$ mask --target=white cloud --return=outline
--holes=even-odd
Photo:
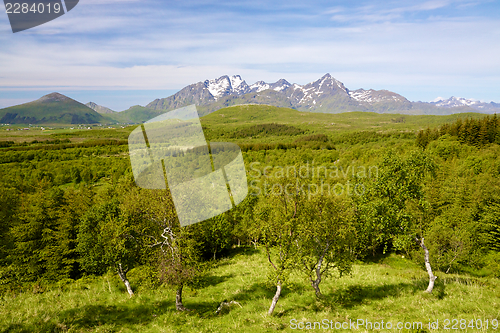
[[[418,92],[434,89],[432,96],[449,94],[442,86],[464,90],[469,87],[468,95],[483,94],[489,90],[486,84],[499,87],[500,83],[500,63],[497,56],[500,52],[500,24],[496,18],[473,17],[402,20],[410,12],[427,12],[464,3],[448,1],[400,2],[395,6],[333,7],[321,10],[283,12],[276,15],[257,14],[253,15],[233,11],[233,4],[223,4],[219,13],[208,9],[191,12],[175,7],[160,6],[155,2],[146,6],[140,1],[105,1],[111,6],[101,6],[102,1],[81,1],[80,8],[39,28],[18,34],[2,33],[5,23],[0,18],[0,45],[7,45],[0,52],[0,89],[11,87],[34,89],[39,87],[89,89],[179,89],[188,84],[227,74],[241,74],[248,84],[259,80],[274,81],[281,78],[302,84],[309,83],[328,71],[351,88],[391,89],[403,94],[408,91],[419,100]],[[314,22],[328,16],[336,17],[336,21]],[[305,6],[297,2],[290,7]],[[489,99],[483,95],[475,98]]]
[[[442,0],[440,1],[427,1],[422,3],[407,7],[396,8],[396,11],[408,12],[417,11],[428,11],[442,8],[450,5],[453,1],[446,1]]]

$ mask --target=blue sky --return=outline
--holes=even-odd
[[[3,9],[0,15],[0,108],[33,100],[51,92],[58,91],[84,103],[91,101],[120,111],[137,104],[144,105],[156,98],[167,97],[189,84],[226,75],[239,74],[250,84],[258,80],[273,82],[281,78],[293,83],[304,84],[314,81],[326,73],[330,73],[352,90],[360,88],[387,89],[399,93],[413,101],[429,101],[441,96],[447,98],[453,96],[500,102],[500,5],[497,1],[465,0],[417,1],[261,1],[188,1],[81,0],[77,7],[60,18],[35,28],[14,34],[10,29],[8,18]]]

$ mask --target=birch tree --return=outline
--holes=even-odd
[[[129,295],[133,297],[134,293],[127,277],[127,272],[136,264],[139,257],[139,246],[131,236],[132,228],[127,219],[123,218],[120,209],[118,200],[114,199],[107,202],[93,206],[82,218],[80,224],[79,232],[77,237],[78,245],[77,249],[81,257],[81,265],[86,272],[92,274],[102,274],[111,268],[116,272],[126,288]]]
[[[429,278],[429,285],[425,292],[432,292],[436,278],[431,268],[429,251],[424,240],[424,236],[430,224],[429,204],[425,199],[423,184],[428,175],[432,176],[436,169],[435,164],[426,152],[416,151],[405,158],[401,158],[394,154],[387,155],[382,163],[380,176],[375,185],[375,194],[379,199],[378,203],[383,209],[375,209],[377,215],[383,213],[390,222],[388,232],[393,236],[393,244],[396,248],[403,249],[418,245],[424,252],[424,262]]]
[[[282,186],[273,186],[273,192],[270,193],[257,204],[255,216],[262,226],[262,230],[263,242],[265,246],[267,258],[271,267],[268,277],[269,282],[276,286],[276,291],[267,314],[272,315],[281,295],[282,289],[288,278],[290,271],[296,266],[298,259],[298,253],[296,243],[298,236],[300,219],[299,214],[301,198],[305,195],[295,189],[285,190],[286,186],[292,184],[292,180],[285,178],[281,179],[275,178],[276,183]]]
[[[134,231],[133,236],[137,243],[141,244],[143,261],[158,268],[158,276],[160,281],[174,287],[176,291],[175,303],[177,311],[184,311],[189,310],[183,305],[183,287],[196,281],[197,277],[203,272],[203,267],[200,252],[201,245],[200,240],[197,236],[200,231],[197,224],[181,227],[177,217],[172,199],[169,192],[162,190],[145,190],[136,188],[126,196],[124,209]]]
[[[319,286],[323,279],[337,271],[340,277],[350,272],[355,256],[355,251],[357,232],[354,222],[354,214],[353,207],[347,198],[330,196],[317,196],[305,202],[302,222],[300,226],[300,236],[297,242],[301,270],[305,272],[318,298],[322,296]]]

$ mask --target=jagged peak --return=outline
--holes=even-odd
[[[220,97],[236,92],[237,94],[246,92],[249,90],[248,86],[244,80],[242,79],[240,75],[234,75],[230,76],[224,75],[217,79],[205,80],[203,83],[205,87],[213,97],[216,101]]]
[[[317,80],[308,84],[308,85],[305,86],[317,86],[320,90],[325,86],[335,90],[337,88],[343,91],[347,94],[349,94],[349,93],[347,89],[341,81],[339,81],[332,76],[328,73],[327,73]]]
[[[84,105],[99,113],[104,114],[108,114],[116,112],[106,107],[100,105],[92,101],[87,103]]]
[[[291,85],[287,80],[283,79],[280,79],[274,83],[277,84],[287,85],[291,86]]]

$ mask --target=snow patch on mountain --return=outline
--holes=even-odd
[[[226,95],[235,94],[240,95],[249,92],[249,88],[245,81],[238,75],[234,75],[230,77],[226,75],[217,79],[207,80],[204,83],[206,88],[214,98],[216,100]]]
[[[270,84],[263,81],[258,81],[250,86],[249,85],[249,90],[252,92],[259,92],[270,89],[279,92],[283,91],[289,88],[291,85],[290,83],[283,79],[281,79],[276,82]]]
[[[344,84],[327,73],[316,81],[303,85],[295,83],[291,84],[282,78],[274,83],[258,81],[249,86],[239,75],[228,76],[224,75],[217,79],[208,80],[196,83],[186,87],[171,97],[158,99],[146,106],[155,110],[169,110],[183,106],[196,100],[198,104],[205,106],[204,112],[209,113],[222,107],[236,103],[266,104],[289,107],[299,110],[318,110],[324,112],[366,111],[384,113],[421,113],[425,111],[429,114],[450,114],[456,112],[463,112],[463,109],[449,110],[444,109],[457,106],[468,107],[488,113],[500,112],[500,103],[485,103],[470,99],[458,98],[453,97],[449,99],[440,98],[430,103],[420,102],[411,102],[401,95],[387,90],[361,89],[351,91],[344,86]]]
[[[291,85],[289,82],[283,79],[281,79],[279,80],[273,84],[271,86],[272,89],[279,92],[288,89]]]
[[[224,94],[228,89],[230,86],[230,82],[227,78],[227,76],[217,79],[209,80],[205,81],[205,85],[207,89],[208,89],[210,93],[216,100],[224,95]]]
[[[358,89],[358,90],[350,92],[350,97],[360,102],[367,102],[369,103],[373,101],[373,99],[371,95],[371,90]]]
[[[248,92],[249,88],[245,81],[239,76],[241,75],[234,75],[230,77],[230,82],[232,90],[232,92],[239,94],[242,94]]]
[[[252,92],[257,92],[257,93],[265,90],[270,89],[270,85],[266,83],[263,81],[257,81],[257,82],[253,84],[249,87]]]
[[[350,97],[354,99],[359,102],[373,104],[373,103],[388,102],[406,102],[407,100],[402,96],[392,92],[385,90],[381,90],[379,91],[371,89],[367,90],[361,89],[349,92]]]
[[[454,107],[469,106],[473,106],[479,104],[481,104],[481,102],[473,99],[468,99],[460,97],[455,97],[453,96],[448,99],[441,99],[436,101],[434,101],[430,103],[440,107],[445,107],[449,108]]]

